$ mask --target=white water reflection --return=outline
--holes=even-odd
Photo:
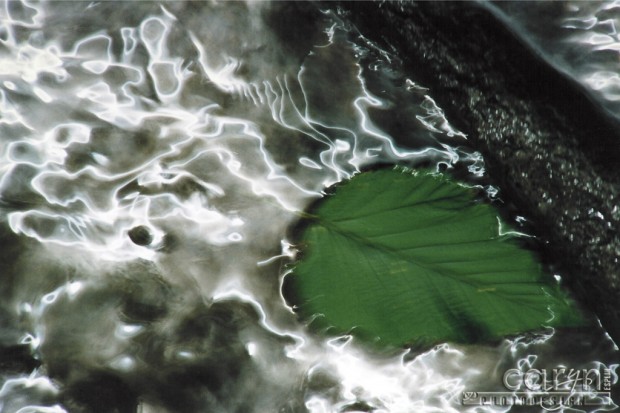
[[[290,3],[74,2],[29,3],[4,2],[0,28],[0,193],[7,282],[1,309],[11,318],[1,344],[28,343],[43,364],[29,376],[4,374],[0,410],[26,412],[90,412],[94,393],[105,391],[138,398],[140,412],[217,411],[333,411],[373,409],[378,412],[504,411],[493,406],[464,409],[458,397],[466,390],[491,390],[501,384],[496,366],[511,366],[537,349],[525,343],[515,351],[511,340],[492,346],[441,345],[410,360],[409,354],[379,355],[368,352],[349,339],[327,340],[306,333],[279,295],[283,265],[294,259],[295,249],[287,240],[287,230],[305,206],[322,195],[324,188],[350,176],[364,167],[382,163],[464,165],[475,179],[485,174],[481,154],[459,148],[467,137],[452,127],[428,90],[400,74],[397,59],[367,41],[330,13],[315,11],[314,6]],[[385,132],[394,119],[407,119],[397,134]],[[113,411],[119,401],[110,396],[109,406],[100,406],[101,411]],[[559,356],[551,350],[544,361],[552,366]]]

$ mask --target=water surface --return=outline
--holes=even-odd
[[[483,187],[492,200],[502,196],[489,182],[481,155],[468,146],[467,136],[451,126],[429,90],[401,70],[398,56],[378,48],[330,11],[299,3],[227,2],[14,2],[2,3],[0,33],[0,178],[2,298],[0,306],[0,347],[27,346],[42,364],[35,369],[19,364],[1,371],[0,412],[277,412],[333,412],[344,411],[415,412],[506,411],[506,406],[461,406],[462,392],[503,390],[500,379],[507,369],[551,368],[560,365],[581,368],[617,367],[618,352],[599,328],[562,332],[545,331],[482,346],[466,346],[446,343],[420,353],[375,354],[348,337],[327,339],[307,333],[280,295],[280,281],[296,252],[287,233],[307,205],[323,195],[325,188],[367,167],[387,163],[448,169]],[[513,216],[515,226],[527,218]]]

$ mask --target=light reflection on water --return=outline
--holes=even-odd
[[[489,7],[495,12],[506,17],[507,21],[557,68],[583,84],[590,93],[613,116],[617,117],[620,112],[620,79],[619,68],[620,38],[618,32],[620,25],[620,8],[617,1],[566,1],[552,4],[551,2],[538,2],[527,8],[516,7],[510,2],[503,2]],[[541,24],[540,16],[545,16],[545,24]]]
[[[370,354],[349,339],[325,340],[307,334],[284,304],[279,288],[283,265],[295,256],[285,234],[300,212],[327,187],[368,166],[386,162],[441,164],[468,169],[473,181],[485,175],[482,156],[467,148],[467,137],[451,126],[429,91],[401,74],[397,59],[356,34],[344,22],[309,5],[289,3],[85,3],[71,2],[31,3],[23,1],[3,3],[0,57],[0,204],[2,208],[3,276],[8,287],[2,291],[2,345],[29,344],[44,364],[29,376],[2,373],[1,412],[54,412],[111,411],[137,396],[140,412],[217,411],[300,411],[323,412],[372,409],[378,412],[505,411],[493,406],[465,408],[459,404],[463,390],[500,390],[502,372],[540,353],[539,367],[564,363],[578,369],[614,355],[608,342],[579,347],[593,338],[580,331],[570,337],[577,342],[568,360],[558,348],[566,332],[527,340],[520,338],[488,346],[441,345],[417,356]]]

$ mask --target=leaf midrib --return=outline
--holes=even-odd
[[[463,278],[450,274],[451,270],[444,268],[440,268],[435,264],[418,262],[413,259],[394,250],[386,247],[367,238],[360,236],[349,230],[343,229],[333,222],[325,219],[319,216],[315,216],[315,221],[329,231],[333,231],[343,236],[368,247],[375,249],[381,252],[393,255],[411,264],[442,278],[447,278],[452,282],[465,285],[472,289],[478,290],[481,286]],[[484,284],[485,288],[510,284],[521,284],[538,285],[542,288],[547,285],[541,280],[536,281],[528,281],[521,283],[495,283],[490,285]],[[493,291],[494,294],[505,298],[512,302],[521,303],[517,298],[523,294],[507,294],[507,292],[501,291]],[[435,246],[466,244],[477,242],[489,242],[489,240],[477,240],[477,241],[453,243],[447,244],[435,244]],[[425,274],[430,283],[434,284],[436,280],[428,274]],[[483,274],[491,274],[489,273],[480,273]]]

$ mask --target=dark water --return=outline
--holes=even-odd
[[[484,187],[492,198],[502,195],[487,182],[483,157],[468,145],[466,135],[453,128],[429,90],[401,70],[398,56],[380,49],[331,12],[306,3],[227,2],[3,2],[0,29],[0,199],[1,216],[0,412],[333,412],[344,411],[415,412],[506,411],[506,406],[462,406],[463,391],[500,391],[505,370],[566,366],[576,369],[609,368],[617,381],[618,351],[599,328],[541,333],[478,346],[443,344],[420,354],[373,354],[351,339],[326,339],[308,334],[281,298],[280,285],[285,266],[296,255],[285,234],[306,205],[321,196],[323,189],[366,167],[386,162],[447,168]],[[516,225],[526,218],[513,216]]]

